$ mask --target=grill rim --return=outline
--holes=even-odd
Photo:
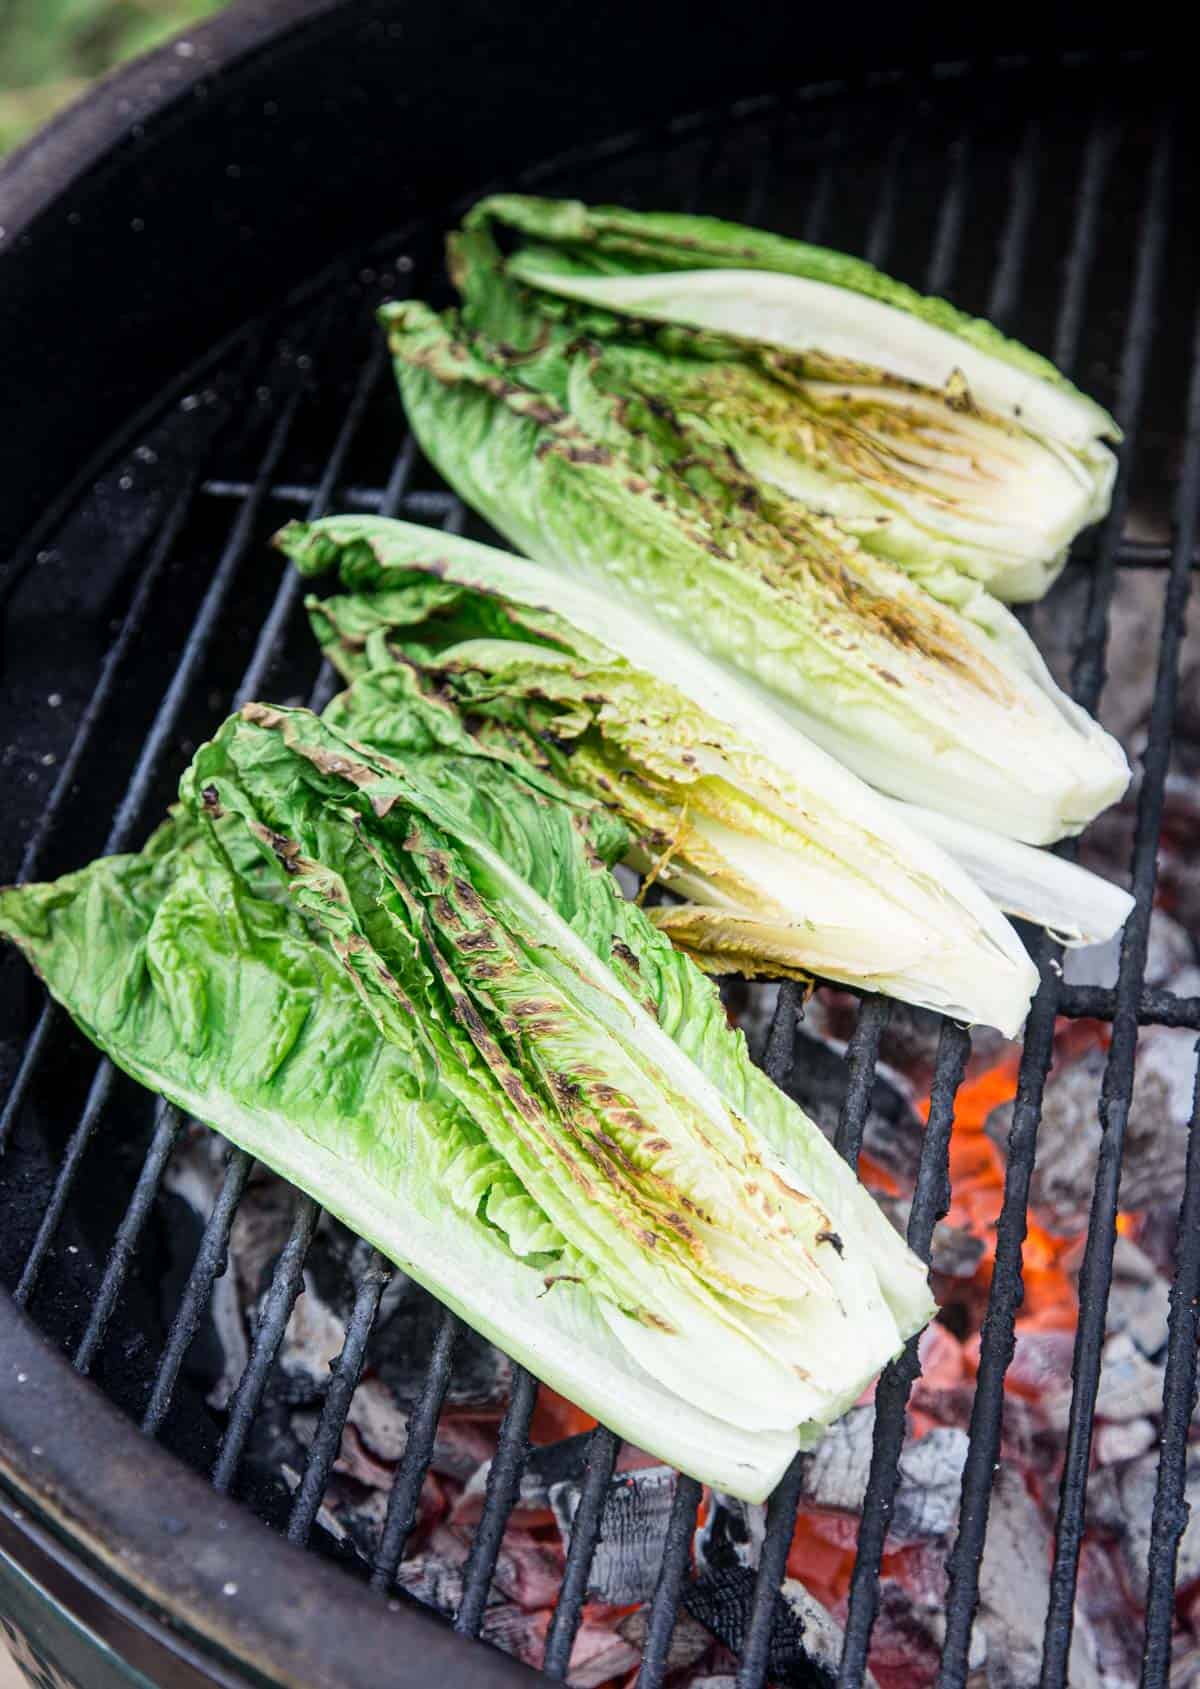
[[[144,1639],[175,1664],[208,1654],[212,1683],[244,1683],[246,1667],[286,1689],[377,1689],[381,1683],[420,1689],[434,1681],[481,1689],[552,1684],[552,1679],[478,1638],[456,1634],[436,1613],[396,1591],[386,1602],[327,1562],[273,1532],[240,1502],[224,1494],[137,1427],[38,1330],[6,1292],[0,1290],[0,1347],[6,1408],[0,1424],[0,1501],[8,1500],[6,1539],[21,1531],[29,1563],[37,1559],[39,1527],[132,1602],[134,1615],[147,1608]],[[397,1606],[405,1611],[405,1648],[398,1648]],[[321,1622],[333,1606],[338,1625]]]
[[[1166,993],[1145,993],[1137,1005],[1137,1019],[1160,1020],[1165,1024],[1194,1024],[1194,1012],[1199,1005],[1196,999],[1172,1000],[1168,1003],[1158,1001],[1166,997]],[[1103,990],[1087,988],[1080,993],[1081,1006],[1075,1007],[1073,1013],[1095,1013],[1098,1007],[1105,1018],[1111,1018],[1117,994],[1110,989]],[[1156,1007],[1169,1008],[1170,1012],[1181,1018],[1169,1020],[1153,1012]],[[526,1681],[530,1680],[528,1669],[524,1668]],[[534,1680],[538,1680],[538,1673],[532,1673]],[[847,1122],[843,1121],[843,1136]],[[1083,998],[1089,999],[1084,1006]]]

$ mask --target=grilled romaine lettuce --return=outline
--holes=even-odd
[[[1010,612],[961,575],[958,604],[939,602],[895,565],[865,550],[834,523],[761,486],[725,447],[706,446],[651,401],[619,400],[597,387],[586,352],[569,361],[558,395],[523,378],[524,352],[508,352],[412,302],[383,310],[402,394],[421,446],[448,481],[518,548],[551,567],[581,574],[640,607],[766,692],[795,725],[864,779],[892,796],[1034,844],[1077,831],[1125,790],[1129,768],[1117,743],[1058,689],[1031,640]],[[535,380],[545,370],[536,353],[528,358]]]
[[[616,811],[632,831],[632,865],[653,874],[688,903],[654,909],[653,920],[706,968],[762,974],[814,974],[877,990],[1015,1035],[1025,1016],[1037,973],[1011,927],[941,849],[911,830],[886,802],[795,730],[737,681],[664,631],[572,580],[522,559],[426,528],[373,517],[340,517],[287,527],[277,541],[306,574],[336,565],[351,595],[309,601],[313,628],[332,662],[349,677],[392,664],[432,696],[451,700],[480,740],[541,764]],[[387,748],[385,722],[355,723],[358,735]]]
[[[518,245],[505,264],[507,275],[544,294],[616,314],[640,328],[653,323],[681,325],[690,337],[667,342],[677,355],[663,358],[661,345],[642,358],[642,376],[668,403],[702,412],[752,469],[817,509],[853,523],[867,545],[912,567],[950,562],[1010,601],[1038,597],[1058,572],[1073,536],[1108,509],[1116,461],[1105,442],[1121,438],[1113,417],[1076,389],[1045,359],[943,301],[924,297],[855,258],[731,223],[700,217],[648,213],[502,194],[480,202],[467,217],[468,238],[497,229]],[[724,345],[696,343],[696,329],[725,336]]]
[[[611,838],[611,821],[555,799],[516,770],[511,815],[550,823],[528,839],[534,858],[558,851],[563,865],[545,884],[571,913],[565,920],[511,867],[486,835],[503,822],[492,802],[465,818],[475,751],[446,714],[412,696],[403,768],[307,713],[249,704],[198,752],[182,783],[180,808],[140,855],[106,859],[61,880],[0,893],[0,930],[20,944],[55,996],[115,1062],[299,1184],[520,1360],[618,1431],[699,1477],[754,1499],[766,1493],[793,1453],[846,1405],[932,1309],[924,1272],[815,1127],[748,1063],[743,1041],[725,1025],[713,989],[588,862],[588,838]]]
[[[601,853],[650,872],[690,905],[657,907],[651,917],[707,969],[765,975],[800,971],[883,991],[968,1020],[991,1020],[1010,1032],[1019,1025],[1036,979],[1022,946],[975,892],[978,886],[1002,911],[1048,927],[1066,943],[1099,943],[1121,927],[1133,901],[1121,888],[1051,854],[928,812],[880,798],[785,722],[737,680],[622,604],[615,607],[578,582],[487,546],[414,525],[373,517],[338,517],[288,525],[276,541],[306,575],[336,567],[350,594],[308,601],[314,631],[333,664],[348,678],[391,665],[472,720],[475,742],[549,769],[623,818],[631,834]],[[359,735],[388,750],[386,708]],[[409,684],[394,687],[395,709],[406,715]],[[943,851],[967,873],[951,872]]]

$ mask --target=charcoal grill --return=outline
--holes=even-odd
[[[1028,1195],[1055,1016],[1099,1017],[1111,1028],[1042,1673],[1044,1685],[1064,1684],[1138,1026],[1200,1027],[1200,1000],[1143,988],[1149,921],[1200,493],[1200,342],[1192,125],[1166,66],[1148,53],[982,51],[931,10],[930,45],[873,30],[869,65],[832,19],[798,54],[774,8],[749,6],[704,33],[672,13],[611,4],[555,53],[556,9],[407,9],[294,3],[242,7],[114,80],[3,171],[0,343],[16,424],[4,443],[3,879],[52,876],[103,851],[137,847],[162,811],[189,750],[242,698],[324,699],[295,579],[264,544],[285,516],[344,508],[400,513],[457,530],[467,518],[407,440],[370,313],[383,296],[439,293],[439,233],[476,193],[500,186],[726,214],[860,252],[930,292],[948,292],[1046,351],[1114,410],[1127,435],[1110,519],[1081,542],[1056,603],[1077,621],[1072,689],[1087,708],[1102,706],[1109,607],[1119,570],[1150,570],[1162,586],[1158,666],[1130,872],[1135,897],[1114,989],[1066,986],[1054,943],[1031,939],[1042,977],[1024,1043],[950,1584],[940,1686],[963,1685],[1018,1307]],[[219,1271],[250,1164],[234,1151],[213,1214],[167,1293],[164,1173],[183,1123],[112,1072],[5,956],[0,1145],[0,1606],[65,1676],[84,1683],[517,1684],[537,1675],[474,1640],[525,1456],[536,1382],[517,1368],[456,1617],[449,1628],[393,1592],[461,1330],[442,1314],[368,1582],[331,1563],[315,1521],[389,1272],[363,1252],[353,1309],[302,1479],[292,1495],[247,1476],[244,1457],[316,1225],[317,1208],[299,1193],[238,1389],[221,1420],[205,1410],[184,1365]],[[1161,1460],[1154,1508],[1143,1683],[1166,1685],[1200,1298],[1200,1135],[1193,1112],[1170,1321]],[[883,1378],[839,1684],[863,1683],[916,1350],[912,1344]],[[564,1675],[618,1445],[603,1427],[591,1435],[578,1514],[542,1666],[548,1680]],[[943,1025],[908,1239],[924,1255],[948,1200],[947,1149],[969,1038]],[[741,1627],[739,1686],[762,1685],[801,1478],[798,1459],[771,1500],[760,1567]],[[638,1681],[662,1683],[700,1491],[679,1482]],[[865,997],[849,1048],[837,1148],[856,1161],[888,1004]],[[765,1047],[768,1073],[789,1074],[799,999],[785,987]]]

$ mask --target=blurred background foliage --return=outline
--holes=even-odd
[[[8,151],[99,76],[125,60],[147,50],[219,9],[225,0],[0,0],[0,153]]]

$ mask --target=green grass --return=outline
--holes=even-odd
[[[125,60],[158,45],[173,34],[217,11],[224,0],[0,0],[0,154],[12,148],[93,80]]]

